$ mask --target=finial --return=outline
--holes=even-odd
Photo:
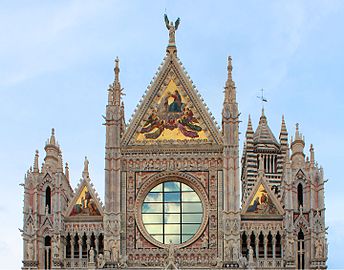
[[[228,73],[228,79],[232,80],[232,68],[233,70],[232,63],[232,57],[230,56],[228,56],[228,63],[227,67]]]
[[[310,162],[313,167],[315,162],[314,157],[314,151],[313,144],[311,144],[310,147]]]
[[[175,33],[178,28],[178,27],[180,23],[180,18],[178,18],[173,24],[173,21],[169,21],[167,14],[164,14],[164,19],[167,30],[168,28],[169,34],[169,42],[167,52],[172,52],[172,53],[176,52]],[[170,48],[173,47],[175,48]]]
[[[296,123],[296,127],[295,136],[294,140],[296,141],[297,140],[302,140],[301,135],[299,131],[299,123]]]
[[[265,98],[264,94],[264,90],[262,87],[261,92],[261,96],[257,96],[257,98],[261,100],[262,108],[264,113],[264,102],[268,102],[269,101]]]
[[[119,60],[118,55],[115,60],[115,66],[114,70],[115,74],[115,82],[118,82],[119,80],[119,71],[120,73],[119,64]]]
[[[89,173],[88,168],[89,162],[87,158],[87,156],[85,156],[84,165],[84,169],[82,175],[84,179],[89,178]]]
[[[55,129],[53,127],[51,131],[51,136],[49,142],[49,144],[56,145],[55,133]]]
[[[39,153],[37,149],[35,152],[34,164],[33,171],[35,173],[39,173],[39,164],[38,166]]]
[[[68,181],[69,181],[69,165],[67,161],[65,164],[65,175]]]

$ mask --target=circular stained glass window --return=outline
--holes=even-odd
[[[142,205],[142,218],[143,224],[147,232],[156,240],[164,244],[168,244],[171,242],[174,244],[180,244],[185,242],[192,238],[198,230],[202,222],[203,214],[203,207],[200,198],[192,188],[183,183],[175,181],[167,181],[155,186],[146,196]]]

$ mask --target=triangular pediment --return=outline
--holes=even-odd
[[[278,200],[269,187],[264,178],[263,175],[256,184],[247,200],[244,205],[242,211],[243,215],[250,215],[267,216],[271,215],[274,216],[279,215],[283,215],[284,211],[281,205]]]
[[[90,182],[89,178],[81,180],[81,181],[78,187],[70,204],[67,209],[66,213],[66,217],[71,218],[94,217],[103,217],[103,211],[101,203],[95,191]]]
[[[199,94],[193,85],[177,57],[173,54],[168,54],[165,59],[159,72],[147,92],[134,115],[123,137],[122,142],[125,145],[160,144],[169,143],[172,141],[187,141],[188,143],[201,143],[199,142],[221,144],[222,140],[219,130],[216,125]]]

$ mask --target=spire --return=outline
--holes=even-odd
[[[39,164],[38,166],[39,162],[39,154],[38,150],[36,150],[34,160],[33,172],[35,173],[39,173]]]
[[[280,132],[279,139],[281,145],[282,151],[285,151],[288,147],[288,133],[285,122],[284,115],[282,115],[282,119],[281,128]]]
[[[120,70],[119,65],[119,59],[120,58],[116,57],[115,62],[115,66],[114,71],[115,79],[113,85],[113,105],[118,106],[120,106],[121,102],[122,89],[121,88],[119,77]]]
[[[85,155],[84,166],[84,171],[83,169],[82,175],[84,179],[89,178],[89,173],[88,168],[89,162],[86,156]]]
[[[232,78],[232,68],[233,70],[232,64],[232,60],[231,56],[228,56],[227,73],[228,71],[227,78],[227,79],[225,87],[225,96],[224,103],[235,103],[236,101],[236,93],[235,84]]]
[[[270,143],[278,145],[278,143],[271,130],[268,124],[267,119],[265,115],[264,108],[262,108],[262,111],[258,126],[254,134],[253,139],[255,143]]]
[[[70,181],[69,172],[69,167],[68,162],[66,162],[65,167],[65,175],[68,181]]]
[[[251,121],[251,119],[250,114],[248,118],[248,123],[246,133],[246,140],[247,146],[252,145],[253,143],[253,137],[254,133]]]

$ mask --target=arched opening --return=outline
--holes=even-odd
[[[77,233],[76,234],[74,237],[74,258],[79,258],[79,237]]]
[[[82,258],[87,258],[87,237],[85,233],[84,234],[82,238]]]
[[[242,244],[241,242],[242,246],[242,256],[246,256],[248,251],[247,250],[247,236],[245,232],[243,232],[241,240]]]
[[[259,237],[259,243],[258,247],[259,251],[259,258],[264,258],[264,236],[262,232],[260,232]]]
[[[298,234],[298,259],[297,263],[298,269],[305,269],[304,255],[305,251],[304,240],[304,234],[300,228],[300,230]]]
[[[300,208],[301,204],[303,207],[303,187],[301,183],[299,183],[297,187],[298,204],[298,208]]]
[[[272,258],[273,256],[273,243],[272,239],[273,239],[271,232],[270,231],[267,237],[267,256],[268,258]]]
[[[276,235],[276,240],[275,253],[276,258],[281,258],[282,253],[281,250],[282,250],[281,247],[281,236],[279,232],[278,231]]]
[[[71,258],[71,237],[69,233],[68,234],[66,238],[66,258]]]
[[[255,245],[256,247],[255,240],[256,238],[253,232],[252,231],[250,238],[250,246],[252,247],[253,251],[254,257],[256,257],[256,252]]]
[[[44,269],[51,269],[51,238],[50,236],[46,236],[44,239],[44,247],[45,245],[44,252]]]
[[[49,215],[50,213],[51,215],[51,189],[49,186],[46,188],[45,195],[45,206],[47,207]]]
[[[96,250],[96,246],[95,242],[96,238],[93,232],[92,233],[90,240],[90,247],[93,247],[94,250]]]
[[[104,252],[104,238],[102,234],[100,234],[98,238],[98,252],[103,254]]]

